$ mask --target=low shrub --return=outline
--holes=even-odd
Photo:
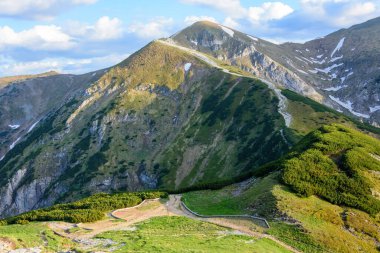
[[[112,194],[98,193],[84,199],[74,202],[63,204],[58,204],[47,208],[35,210],[12,217],[0,222],[4,222],[4,224],[25,224],[30,221],[62,221],[74,223],[89,222],[100,220],[105,217],[105,212],[117,209],[134,206],[140,203],[145,199],[161,198],[165,198],[169,195],[164,192],[155,192],[150,192],[120,193]]]

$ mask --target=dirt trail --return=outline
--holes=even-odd
[[[133,224],[158,216],[171,216],[175,214],[169,212],[161,200],[148,200],[136,207],[115,210],[112,215],[118,218],[113,218],[110,214],[108,219],[103,220],[91,223],[86,223],[74,224],[62,222],[49,222],[48,225],[53,231],[62,236],[72,239],[88,239],[100,233],[113,230],[130,230]]]
[[[77,241],[89,239],[100,233],[115,230],[134,230],[133,224],[155,217],[162,216],[184,216],[193,219],[213,223],[224,227],[233,229],[257,238],[269,238],[288,250],[296,253],[300,253],[300,252],[288,245],[278,240],[274,237],[258,231],[254,224],[250,221],[231,218],[202,218],[197,216],[182,208],[181,201],[181,195],[170,195],[169,200],[165,202],[161,200],[148,200],[136,207],[115,210],[109,217],[108,219],[92,223],[78,224],[73,224],[62,222],[49,222],[48,225],[57,234],[71,239]]]

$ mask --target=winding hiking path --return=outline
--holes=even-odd
[[[110,217],[107,219],[92,223],[78,224],[74,224],[62,222],[49,222],[48,226],[57,234],[75,241],[79,243],[84,242],[103,232],[117,230],[134,230],[134,224],[147,220],[154,217],[163,216],[184,216],[193,219],[212,223],[224,227],[236,230],[256,238],[266,238],[276,242],[284,248],[295,253],[299,253],[301,252],[270,235],[255,231],[255,225],[250,221],[242,219],[228,218],[205,218],[197,216],[183,208],[181,204],[181,195],[170,195],[169,200],[165,202],[159,199],[153,200],[147,200],[137,206],[116,210],[107,215]]]

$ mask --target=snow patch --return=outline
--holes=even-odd
[[[353,111],[352,104],[354,104],[350,101],[346,102],[341,101],[340,99],[333,96],[329,95],[330,99],[332,99],[332,100],[348,110],[353,114],[359,117],[368,118],[370,118],[370,116],[368,115]]]
[[[39,122],[38,120],[37,122],[36,122],[33,124],[32,125],[28,130],[27,133],[30,133]]]
[[[295,58],[304,63],[308,64],[309,63],[300,58],[296,56]]]
[[[258,38],[252,37],[254,36],[247,35],[249,38],[255,41],[258,41]]]
[[[231,36],[232,38],[234,34],[234,31],[228,28],[221,25],[220,26],[223,30],[225,32]]]
[[[297,71],[306,75],[308,75],[308,73],[304,71],[297,68],[295,68]]]
[[[325,55],[323,54],[315,56],[319,59],[323,57]]]
[[[197,46],[198,45],[198,41],[194,40],[191,40],[189,41]]]
[[[343,54],[342,56],[332,58],[329,62],[334,62],[343,58]]]
[[[332,53],[331,55],[331,59],[333,57],[335,53],[341,49],[344,43],[345,39],[345,37],[343,37],[338,43],[336,47]]]
[[[21,125],[7,125],[13,130],[18,129],[20,126]]]
[[[337,91],[343,88],[346,88],[348,86],[346,85],[342,85],[340,86],[327,88],[322,90],[329,91]]]
[[[9,150],[12,150],[20,139],[22,138],[20,137],[19,137],[10,145]]]
[[[315,68],[316,71],[321,72],[327,74],[331,72],[332,69],[333,71],[333,69],[338,67],[344,64],[342,63],[338,64],[335,64],[331,66],[324,69],[321,69]]]
[[[371,107],[369,107],[370,111],[370,113],[376,112],[376,111],[380,110],[380,104],[379,106]]]
[[[1,157],[0,160],[1,161],[4,159],[5,155]]]
[[[301,58],[303,59],[310,63],[312,63],[314,62],[304,57]]]
[[[325,59],[324,59],[320,61],[314,60],[316,59],[311,58],[311,60],[312,62],[317,64],[321,64],[325,63]]]
[[[341,83],[343,84],[348,77],[354,74],[352,73],[354,72],[351,72],[349,73],[344,77],[341,78]]]
[[[316,70],[307,70],[311,73],[316,74],[319,72]]]
[[[184,65],[184,69],[186,72],[189,71],[190,67],[191,69],[192,63],[187,63]]]

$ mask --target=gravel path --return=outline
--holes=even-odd
[[[184,216],[193,219],[213,223],[258,238],[267,238],[274,241],[283,247],[295,253],[300,253],[300,252],[288,245],[278,240],[274,237],[254,230],[255,225],[252,222],[245,219],[225,218],[204,218],[196,216],[182,207],[181,202],[181,195],[170,195],[168,201],[164,202],[161,200],[149,200],[135,207],[115,210],[108,219],[92,223],[78,224],[73,224],[62,222],[49,222],[48,225],[56,234],[70,239],[79,243],[88,249],[88,245],[96,244],[92,238],[98,234],[103,232],[115,230],[132,230],[136,229],[133,225],[140,222],[154,217],[163,216]]]

